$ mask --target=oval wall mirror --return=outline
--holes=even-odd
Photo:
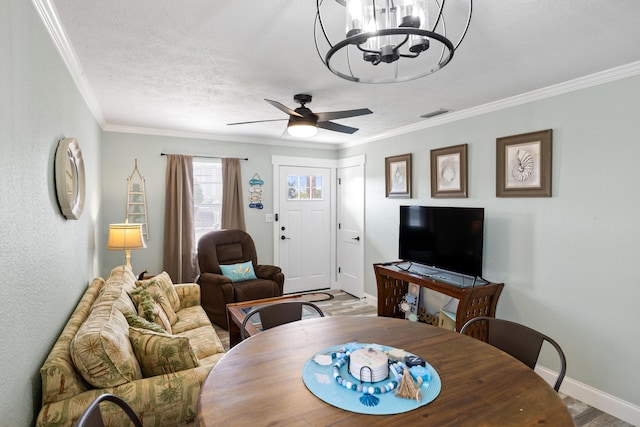
[[[58,202],[63,215],[68,219],[79,219],[83,211],[85,195],[85,183],[84,164],[81,151],[78,143],[75,138],[64,138],[59,143],[56,151],[55,160],[55,182]]]

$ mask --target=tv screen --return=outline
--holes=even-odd
[[[483,229],[484,215],[484,208],[409,206],[400,206],[399,254],[400,259],[462,274],[482,278]]]

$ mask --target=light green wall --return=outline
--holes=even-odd
[[[100,130],[81,97],[31,2],[23,0],[0,1],[0,215],[2,226],[0,252],[0,292],[2,328],[0,334],[0,360],[2,384],[0,388],[0,426],[27,426],[32,424],[41,404],[39,369],[90,280],[99,270],[99,262],[95,254],[95,248],[102,245],[96,232],[100,219],[100,203],[101,197],[99,149]],[[54,184],[54,156],[58,141],[64,137],[76,137],[83,152],[86,171],[86,201],[80,221],[66,221],[58,208]]]
[[[104,132],[102,150],[103,170],[103,223],[100,230],[101,238],[106,242],[108,235],[108,223],[123,222],[126,210],[127,178],[132,172],[135,159],[138,158],[138,167],[145,180],[150,239],[147,243],[147,249],[132,251],[131,260],[134,272],[148,271],[154,273],[162,271],[162,250],[164,219],[166,159],[161,153],[248,158],[248,161],[241,161],[243,191],[245,195],[245,218],[248,231],[252,236],[256,244],[259,262],[266,264],[273,262],[273,224],[265,222],[265,213],[274,213],[272,187],[273,186],[271,155],[325,158],[336,158],[337,152],[333,150],[316,150],[291,147],[158,136],[140,135],[110,132]],[[248,209],[249,181],[256,172],[265,181],[263,197],[264,210]],[[114,266],[124,263],[124,254],[119,251],[110,251],[100,247],[104,259],[103,270],[107,271]]]
[[[568,377],[640,406],[638,361],[640,357],[640,340],[638,336],[640,288],[635,268],[640,254],[640,223],[637,218],[640,205],[638,194],[640,147],[638,140],[640,133],[640,76],[603,85],[343,150],[340,157],[366,152],[366,264],[397,259],[397,245],[387,244],[397,241],[399,204],[478,206],[485,208],[485,235],[484,276],[490,280],[505,282],[505,287],[498,305],[498,317],[519,321],[545,332],[557,339],[568,356]],[[495,198],[496,137],[553,128],[553,198]],[[467,143],[469,198],[465,199],[430,199],[430,149]],[[391,200],[384,197],[384,157],[405,153],[413,153],[413,200]],[[372,268],[366,267],[366,292],[376,295],[375,280]],[[551,363],[552,357],[543,357],[542,364]]]
[[[568,354],[569,377],[639,406],[638,387],[640,376],[635,364],[640,358],[640,342],[637,338],[639,288],[633,267],[640,250],[640,228],[634,215],[640,204],[637,194],[640,123],[636,120],[640,105],[640,78],[636,77],[341,151],[338,155],[327,151],[105,132],[101,134],[31,3],[23,0],[0,1],[0,209],[3,227],[0,251],[2,333],[0,351],[3,384],[0,393],[0,425],[31,425],[41,403],[39,368],[91,278],[123,262],[123,254],[104,250],[109,223],[123,220],[126,198],[126,181],[136,157],[148,184],[151,239],[147,250],[133,252],[134,269],[160,270],[165,160],[159,152],[250,157],[243,165],[243,182],[258,172],[267,182],[271,181],[271,155],[336,158],[362,153],[367,155],[366,264],[397,258],[397,247],[387,244],[397,240],[398,205],[403,203],[486,207],[485,277],[507,283],[498,308],[498,316],[523,322],[555,336]],[[549,199],[499,199],[495,197],[495,137],[549,128],[554,129],[553,197]],[[85,209],[80,221],[67,221],[59,214],[53,179],[53,159],[58,140],[66,136],[77,137],[84,154],[87,182]],[[469,143],[469,199],[430,200],[429,196],[429,149]],[[384,157],[408,152],[414,155],[414,199],[406,201],[384,199]],[[264,213],[272,212],[270,188],[267,184],[264,211],[247,210],[248,229],[257,239],[260,260],[273,260],[271,224],[264,223]],[[366,268],[366,292],[376,294],[372,268]]]

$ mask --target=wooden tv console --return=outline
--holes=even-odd
[[[429,275],[417,274],[402,270],[398,265],[407,263],[398,262],[396,263],[378,263],[374,265],[377,284],[378,316],[404,318],[405,313],[400,310],[399,306],[408,291],[408,284],[413,283],[452,297],[459,300],[456,316],[456,331],[460,330],[469,319],[480,316],[487,316],[494,317],[498,300],[504,285],[503,283],[487,283],[483,281],[465,286],[448,283],[438,279],[438,274]]]

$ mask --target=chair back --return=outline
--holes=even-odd
[[[560,360],[560,370],[553,389],[558,392],[565,375],[566,369],[566,358],[561,348],[556,341],[546,335],[524,325],[506,320],[483,316],[471,319],[461,329],[460,333],[477,338],[509,354],[519,360],[533,370],[536,365],[542,346],[545,341],[552,345],[557,352]]]
[[[254,242],[250,235],[244,231],[231,229],[232,230],[217,230],[209,232],[203,235],[198,242],[198,262],[201,273],[209,273],[222,274],[219,265],[225,265],[234,264],[252,261],[254,268],[258,264],[257,259],[257,255]]]
[[[112,402],[119,406],[124,411],[131,421],[136,427],[142,427],[142,423],[133,410],[126,402],[117,396],[112,394],[102,394],[95,399],[83,413],[77,421],[74,427],[105,427],[102,417],[102,414],[100,408],[100,403],[106,401]]]
[[[255,314],[259,313],[262,327],[263,331],[264,330],[288,323],[301,320],[304,306],[311,307],[320,317],[324,317],[324,314],[320,308],[311,302],[303,301],[285,301],[287,302],[276,303],[262,306],[254,309],[248,313],[243,321],[241,329],[241,339],[245,340],[245,326]]]

